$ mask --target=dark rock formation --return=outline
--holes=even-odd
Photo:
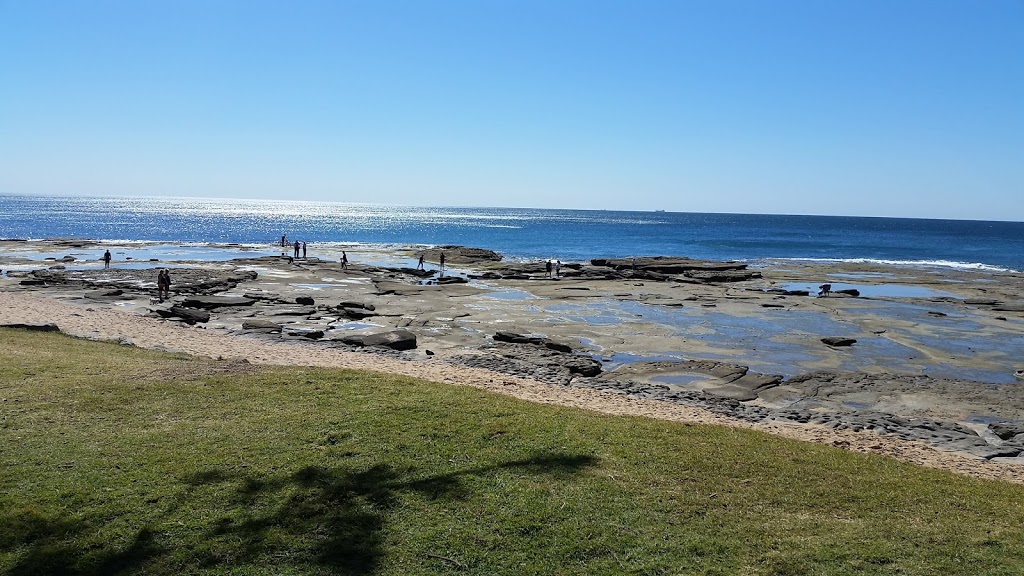
[[[315,302],[314,298],[310,296],[299,296],[295,298],[295,303],[300,305],[313,306]]]
[[[1020,434],[1024,434],[1024,425],[1004,422],[997,422],[990,424],[988,426],[991,431],[1002,440],[1009,440]]]
[[[189,308],[212,309],[221,307],[244,306],[252,306],[256,301],[249,298],[238,296],[191,296],[184,299],[181,305]]]
[[[682,274],[689,271],[712,271],[745,270],[748,265],[734,262],[718,262],[685,258],[656,256],[658,257],[648,257],[636,258],[636,270],[654,272],[665,274]],[[633,259],[621,259],[591,259],[591,265],[601,267],[610,267],[616,270],[633,270]]]
[[[362,319],[376,315],[372,309],[348,307],[340,307],[336,310],[340,315],[346,318],[355,320]]]
[[[502,342],[518,344],[528,344],[538,346],[542,346],[555,351],[566,353],[572,352],[572,347],[566,344],[555,342],[545,337],[539,336],[533,336],[504,331],[497,331],[493,337],[496,342]]]
[[[358,302],[348,301],[344,301],[338,304],[337,309],[346,308],[363,309],[369,311],[375,311],[375,305]]]
[[[408,350],[416,348],[416,336],[412,333],[406,330],[396,330],[381,333],[362,335],[351,335],[340,338],[341,343],[362,347],[384,347],[396,350]]]
[[[210,313],[206,311],[193,308],[178,306],[173,306],[168,309],[156,309],[155,312],[163,318],[177,318],[191,325],[198,323],[205,323],[209,321],[210,317]]]
[[[737,282],[760,278],[763,277],[759,271],[741,270],[694,270],[683,273],[684,277],[705,282],[719,283],[726,282]]]
[[[502,260],[502,256],[496,252],[484,249],[452,245],[445,245],[416,252],[415,256],[423,256],[425,260],[434,263],[439,262],[440,253],[444,252],[446,264],[468,264],[484,262],[497,262]]]
[[[455,284],[464,284],[468,282],[467,278],[456,276],[445,276],[437,279],[436,283],[440,285]]]
[[[840,337],[826,337],[821,339],[822,342],[830,346],[837,347],[850,346],[857,342],[857,340],[852,338]]]

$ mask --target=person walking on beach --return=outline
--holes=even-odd
[[[443,276],[445,267],[445,255],[443,251],[440,254],[439,258],[440,272],[441,276]]]
[[[293,248],[294,248],[293,253],[294,251],[294,258],[298,260],[301,246],[299,241],[295,240]]]
[[[306,241],[302,242],[302,259],[306,259],[307,250],[307,246]]]
[[[348,264],[348,260],[346,252],[343,249],[341,259],[341,265],[342,269],[347,269]]]
[[[418,261],[417,269],[420,270],[425,270],[424,261],[424,255],[420,254]]]
[[[555,264],[555,277],[558,278],[560,274],[561,263],[560,260],[556,259]]]
[[[102,259],[104,262],[104,269],[109,269],[111,260],[112,258],[111,254],[109,250],[106,250],[102,257]]]
[[[549,258],[545,263],[546,277],[551,278],[552,276],[552,262]]]

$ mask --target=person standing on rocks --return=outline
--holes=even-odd
[[[109,250],[106,250],[102,257],[102,259],[104,263],[104,269],[109,269],[111,260],[112,258],[111,254]]]
[[[420,270],[425,270],[424,261],[424,255],[420,254],[418,261],[417,269]]]
[[[347,253],[343,250],[342,252],[341,261],[341,265],[342,269],[347,269],[348,263]]]
[[[304,242],[302,242],[302,258],[306,260],[307,250],[307,244],[304,240]]]
[[[546,276],[546,277],[551,278],[552,276],[552,261],[549,259],[547,259],[545,264]]]
[[[280,244],[282,248],[286,246],[287,242],[286,238],[286,234],[282,234]]]
[[[445,267],[445,256],[444,251],[440,252],[439,260],[440,268],[440,275],[443,276]]]
[[[294,256],[295,260],[299,258],[299,256],[301,246],[299,240],[295,240],[293,248]]]
[[[161,269],[158,275],[157,284],[159,301],[162,302],[166,299],[169,299],[169,293],[171,282],[169,272],[167,269]]]
[[[555,264],[555,277],[558,278],[560,274],[561,263],[560,260],[556,259]]]

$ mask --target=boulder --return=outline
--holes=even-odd
[[[315,300],[310,296],[299,296],[295,298],[295,303],[300,305],[311,306],[315,305]]]
[[[173,306],[168,309],[159,309],[155,310],[157,314],[164,318],[178,318],[191,325],[198,323],[205,323],[209,321],[210,317],[210,313],[206,311],[178,306]]]
[[[830,292],[833,294],[840,294],[855,297],[860,297],[860,292],[856,289],[843,289],[841,290],[834,290]]]
[[[995,423],[989,424],[989,429],[1002,440],[1009,440],[1020,434],[1024,434],[1024,425],[1005,422],[997,422]]]
[[[258,319],[244,320],[241,327],[246,330],[258,331],[268,333],[278,333],[282,331],[282,326],[279,324],[268,320]]]
[[[857,340],[852,338],[840,337],[824,337],[826,338],[821,338],[821,342],[834,347],[841,347],[850,346],[857,342]]]
[[[572,373],[587,377],[593,377],[599,375],[602,370],[602,363],[589,356],[577,354],[561,354],[552,358],[557,365],[567,368]]]
[[[356,335],[345,336],[339,340],[346,344],[363,347],[371,347],[375,346],[384,347],[396,350],[408,350],[416,348],[416,336],[412,333],[406,330],[396,330],[374,334]]]
[[[249,298],[237,296],[191,296],[184,299],[182,306],[189,308],[212,309],[220,307],[243,306],[250,306],[254,304],[256,300]]]

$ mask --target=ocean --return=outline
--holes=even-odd
[[[787,259],[878,262],[909,266],[1024,271],[1024,222],[816,216],[446,207],[417,207],[343,203],[224,199],[56,197],[0,195],[0,238],[86,238],[98,240],[267,245],[279,243],[282,233],[292,240],[360,245],[431,245],[454,244],[493,249],[512,259],[559,258],[564,261],[584,261],[592,258],[667,255],[707,259],[757,261]]]

